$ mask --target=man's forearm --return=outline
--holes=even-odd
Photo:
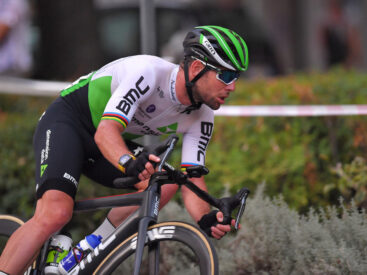
[[[210,210],[210,205],[199,197],[189,189],[183,185],[182,190],[182,195],[185,206],[187,210],[193,219],[197,222],[200,220],[203,215],[207,214]],[[203,190],[207,191],[206,185],[203,177],[196,179],[198,178],[191,179],[191,181],[197,185],[197,186]]]
[[[120,157],[124,154],[129,153],[129,151],[126,145],[121,136],[122,131],[117,123],[113,121],[101,121],[96,133],[95,138],[96,143],[105,158],[118,168],[118,161]]]

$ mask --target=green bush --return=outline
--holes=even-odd
[[[267,181],[267,195],[274,196],[280,193],[284,196],[286,202],[294,208],[300,211],[306,211],[311,206],[324,206],[337,203],[343,192],[337,184],[334,188],[325,188],[325,186],[335,182],[335,175],[332,169],[339,163],[344,164],[349,163],[357,156],[361,157],[367,154],[367,121],[365,116],[328,117],[216,117],[214,135],[207,153],[207,165],[211,171],[208,177],[209,189],[219,194],[223,184],[228,184],[233,190],[243,186],[247,186],[254,190],[258,182]],[[281,104],[288,105],[305,104],[309,105],[322,104],[363,104],[367,95],[367,79],[365,74],[340,70],[336,70],[327,74],[318,74],[291,76],[281,78],[239,82],[236,91],[230,98],[229,104],[238,105],[264,105]]]
[[[366,160],[361,157],[357,157],[350,163],[344,164],[338,163],[336,166],[331,168],[331,173],[335,174],[336,177],[335,181],[331,183],[324,186],[325,193],[329,193],[335,190],[340,191],[344,199],[350,201],[352,198],[358,206],[362,208],[367,208],[367,169]]]
[[[1,162],[0,171],[0,191],[2,195],[0,207],[0,212],[3,213],[15,214],[24,218],[29,217],[33,212],[33,207],[35,200],[35,187],[34,172],[35,166],[32,145],[32,141],[33,133],[40,115],[39,105],[43,100],[35,100],[30,98],[7,96],[1,96],[0,101],[0,146],[1,144],[0,157]]]

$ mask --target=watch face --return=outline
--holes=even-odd
[[[131,160],[132,157],[130,155],[126,154],[122,156],[119,161],[120,165],[124,166],[129,160]]]

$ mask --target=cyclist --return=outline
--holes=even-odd
[[[232,30],[216,26],[200,26],[191,30],[183,41],[184,59],[178,66],[157,57],[145,55],[135,56],[119,59],[80,79],[62,91],[60,97],[55,100],[41,117],[34,136],[34,147],[36,159],[36,194],[38,199],[34,216],[12,235],[0,259],[0,270],[12,274],[19,274],[31,261],[44,242],[53,234],[59,230],[71,219],[75,195],[81,173],[101,184],[111,186],[114,179],[123,175],[137,177],[142,181],[134,186],[141,191],[147,186],[147,181],[154,172],[155,163],[159,161],[159,157],[142,152],[136,155],[128,148],[129,140],[146,135],[159,135],[177,132],[183,134],[182,157],[182,169],[194,165],[204,165],[206,148],[213,132],[214,110],[218,109],[235,88],[235,82],[248,65],[248,53],[246,44],[242,38]],[[209,205],[183,186],[182,193],[185,206],[192,217],[209,236],[219,239],[231,230],[231,225],[222,225],[223,213],[211,211]],[[125,208],[112,209],[105,220],[95,232],[106,238],[133,210]],[[162,189],[161,206],[167,203],[177,190],[177,185],[164,185]],[[204,177],[192,179],[194,183],[202,189],[206,189]]]

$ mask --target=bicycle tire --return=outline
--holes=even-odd
[[[182,243],[191,249],[198,261],[198,266],[201,275],[216,275],[219,273],[217,256],[213,246],[206,235],[202,231],[190,224],[181,222],[162,222],[149,227],[147,232],[151,232],[154,234],[159,234],[155,237],[148,237],[145,246],[146,247],[155,243],[165,241],[171,242],[173,241]],[[136,240],[137,232],[119,244],[99,265],[94,272],[95,275],[110,274],[124,261],[135,252],[134,240]]]
[[[20,226],[24,224],[24,222],[20,219],[14,216],[8,215],[0,215],[0,234],[1,236],[10,237]]]
[[[0,215],[0,237],[2,237],[6,239],[7,240],[18,228],[24,224],[24,221],[14,216],[8,215]],[[0,243],[0,254],[1,254],[4,247],[5,243]],[[29,275],[31,272],[31,268],[30,268],[23,274],[25,275]],[[2,239],[1,239],[1,242],[6,241]]]

